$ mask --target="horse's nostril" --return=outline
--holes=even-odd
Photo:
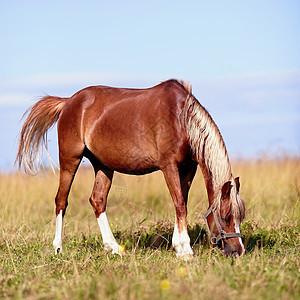
[[[230,256],[236,258],[237,258],[242,254],[237,250],[231,250],[231,249],[227,251],[225,249],[225,254],[226,256]]]

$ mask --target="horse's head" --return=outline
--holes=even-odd
[[[237,256],[241,255],[245,252],[240,233],[240,224],[244,217],[245,211],[244,203],[239,194],[239,186],[240,188],[239,178],[233,179],[227,182],[222,186],[220,199],[218,199],[218,207],[213,203],[207,212],[204,217],[211,235],[211,242],[217,245],[223,249],[225,255]]]

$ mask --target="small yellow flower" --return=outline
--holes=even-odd
[[[167,279],[165,279],[161,281],[160,284],[160,289],[164,291],[169,290],[171,286],[171,284],[169,280]]]
[[[125,245],[119,245],[119,253],[121,253],[125,252],[126,248]]]
[[[176,274],[180,277],[185,277],[187,274],[187,269],[184,267],[182,266],[176,269]]]

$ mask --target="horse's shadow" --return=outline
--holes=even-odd
[[[132,248],[147,249],[170,249],[172,244],[173,224],[170,222],[158,222],[148,228],[142,228],[130,233],[118,231],[114,234],[121,242],[131,246]],[[256,248],[260,249],[266,247],[271,248],[275,245],[275,241],[270,236],[267,231],[260,231],[259,233],[252,231],[246,226],[241,228],[242,238],[245,247],[246,253],[252,252]],[[187,226],[191,242],[191,246],[195,249],[199,249],[201,247],[205,249],[210,247],[210,238],[206,228],[198,224]]]

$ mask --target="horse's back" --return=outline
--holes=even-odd
[[[172,154],[172,149],[177,147],[181,149],[186,142],[186,136],[181,118],[181,114],[187,94],[182,85],[176,81],[168,81],[148,89],[128,89],[100,86],[88,87],[78,92],[70,98],[62,113],[59,121],[60,135],[66,139],[70,138],[79,141],[100,161],[111,168],[125,172],[132,172],[136,170],[148,170],[159,168],[160,162],[167,155]]]

